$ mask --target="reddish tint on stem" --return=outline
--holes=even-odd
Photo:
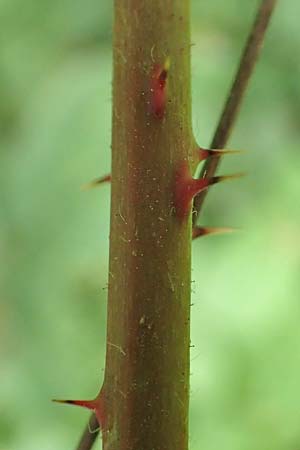
[[[191,176],[189,168],[187,161],[183,161],[176,173],[175,180],[175,198],[174,200],[176,212],[177,217],[182,219],[190,214],[193,197],[210,186],[219,182],[228,180],[242,176],[244,174],[239,174],[224,176],[216,176],[209,178],[195,179]]]
[[[167,98],[167,79],[169,67],[169,59],[167,59],[164,65],[156,64],[154,67],[151,79],[150,87],[151,99],[150,101],[152,113],[160,120],[164,116]]]

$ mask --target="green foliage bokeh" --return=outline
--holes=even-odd
[[[110,171],[111,98],[111,37],[112,5],[108,0],[81,2],[62,1],[3,0],[0,5],[0,264],[0,349],[1,371],[0,396],[0,450],[72,449],[88,417],[87,411],[51,404],[52,397],[89,398],[95,395],[102,379],[104,366],[109,222],[109,186],[83,193],[79,186],[94,178]],[[202,218],[205,225],[242,227],[243,232],[201,239],[193,244],[192,371],[191,380],[191,450],[262,450],[294,450],[300,447],[300,417],[298,388],[300,376],[299,280],[300,258],[299,221],[299,130],[298,117],[300,100],[298,51],[300,43],[298,19],[300,8],[298,0],[280,3],[269,32],[263,54],[251,83],[229,146],[248,151],[244,156],[228,157],[222,164],[222,173],[247,170],[249,177],[211,189]],[[208,145],[217,121],[258,2],[234,0],[194,1],[192,19],[192,73],[194,130],[200,145]]]

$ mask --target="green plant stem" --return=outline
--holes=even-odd
[[[239,106],[243,98],[248,81],[257,60],[257,56],[259,52],[269,20],[276,4],[276,0],[263,0],[259,9],[256,20],[250,32],[240,65],[237,73],[222,115],[219,121],[214,137],[211,148],[220,148],[224,147],[228,139],[236,117],[238,112]],[[91,434],[87,426],[76,450],[90,450],[94,443],[98,433]],[[93,413],[90,419],[91,429],[97,428],[97,419]],[[205,170],[212,170],[211,164],[216,160],[211,158]],[[199,196],[197,201],[199,204],[199,210],[203,203],[204,197]]]
[[[210,148],[215,149],[221,149],[225,147],[228,141],[240,108],[248,83],[253,72],[261,50],[267,28],[271,17],[278,0],[262,0],[252,29],[248,38],[241,58],[239,67],[236,74],[217,127]],[[204,165],[203,169],[200,173],[199,178],[210,178],[215,174],[220,162],[221,157],[208,158]],[[194,210],[193,219],[193,224],[195,225],[199,216],[203,203],[209,190],[204,190],[195,197],[193,209]]]
[[[190,332],[191,216],[179,221],[174,212],[175,171],[180,162],[191,157],[194,142],[191,129],[189,1],[175,0],[115,0],[114,51],[111,215],[106,368],[103,390],[105,399],[106,423],[103,439],[103,450],[186,450],[188,446],[189,359]],[[157,118],[151,110],[151,82],[155,65],[163,67],[169,57],[171,65],[167,79],[168,100],[164,117]]]

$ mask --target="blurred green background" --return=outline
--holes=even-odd
[[[0,351],[1,371],[0,394],[0,450],[72,450],[88,417],[88,411],[51,404],[52,397],[94,397],[103,376],[104,359],[109,219],[109,185],[89,192],[79,191],[82,184],[110,170],[111,98],[111,40],[112,2],[105,0],[72,1],[68,0],[0,0],[0,175],[0,262]],[[241,227],[243,232],[201,239],[193,244],[193,274],[191,416],[190,441],[192,450],[300,450],[300,330],[299,275],[300,269],[299,206],[300,64],[299,0],[280,2],[268,34],[263,54],[251,83],[229,146],[248,150],[246,155],[227,158],[222,167],[223,172],[247,170],[247,178],[211,190],[203,216],[203,224]],[[192,0],[192,69],[194,130],[199,143],[208,146],[258,3],[251,0],[210,0]]]

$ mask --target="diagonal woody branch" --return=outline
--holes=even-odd
[[[212,143],[211,148],[223,148],[226,144],[231,132],[241,104],[247,85],[256,63],[264,38],[270,19],[278,0],[262,0],[261,5],[258,11],[255,22],[250,32],[241,60],[238,70],[214,136]],[[90,429],[96,429],[98,423],[94,413],[92,414],[89,422],[91,426],[87,426],[84,431],[76,450],[91,450],[99,432],[90,433]],[[209,159],[205,164],[202,176],[208,177],[214,175],[219,163],[220,158],[215,157]],[[196,197],[194,204],[195,211],[199,214],[206,195],[206,191],[204,191]],[[197,215],[195,213],[193,217],[196,222]]]
[[[220,149],[224,148],[230,136],[242,102],[248,83],[253,72],[261,50],[267,28],[271,17],[278,0],[262,0],[256,18],[249,36],[241,58],[239,67],[228,96],[211,144],[211,148],[216,149]],[[220,162],[222,156],[217,156],[207,160],[198,178],[209,178],[214,176]],[[198,194],[194,200],[194,205],[193,224],[195,225],[208,191],[207,189]]]
[[[90,418],[89,422],[84,430],[84,431],[76,449],[77,450],[90,450],[92,447],[99,433],[99,425],[95,414],[93,413]]]

